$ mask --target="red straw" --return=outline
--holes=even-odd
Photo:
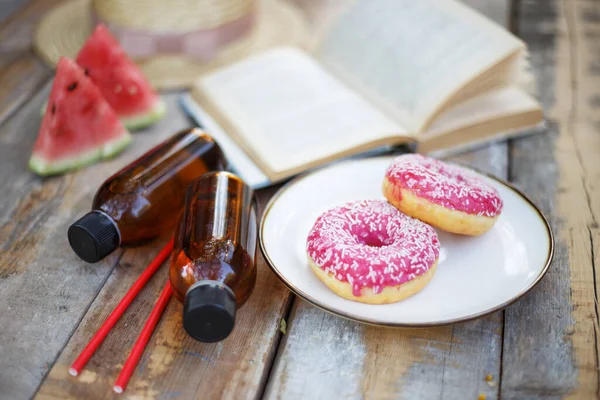
[[[119,319],[148,281],[168,257],[172,251],[173,245],[173,240],[170,240],[148,266],[132,286],[127,293],[106,320],[74,362],[69,369],[69,373],[73,376],[77,376],[98,348]]]
[[[123,368],[117,379],[113,388],[116,393],[122,393],[125,389],[132,374],[138,362],[141,357],[148,342],[172,295],[172,290],[169,280],[167,282],[145,325],[136,342],[128,358],[125,363]]]

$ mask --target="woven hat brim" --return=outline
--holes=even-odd
[[[159,90],[189,88],[195,79],[217,68],[258,52],[277,46],[290,45],[305,48],[311,47],[313,39],[307,24],[302,13],[292,5],[278,0],[259,0],[256,21],[251,34],[223,48],[214,59],[208,62],[199,62],[181,55],[158,55],[151,58],[136,61],[152,84]],[[40,22],[34,36],[34,50],[45,62],[54,67],[62,55],[74,58],[93,29],[90,0],[72,0],[58,6],[46,14]]]

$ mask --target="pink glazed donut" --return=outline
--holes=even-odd
[[[318,217],[308,236],[307,245],[307,253],[310,267],[320,280],[337,295],[347,299],[370,304],[384,304],[398,302],[416,293],[426,286],[435,273],[440,250],[440,246],[437,235],[434,229],[422,222],[406,215],[384,200],[363,200],[336,207],[327,211]]]
[[[398,210],[448,232],[474,236],[483,234],[491,228],[501,213],[503,203],[496,190],[475,173],[467,169],[418,154],[407,154],[395,158],[386,171],[383,186],[383,194]]]

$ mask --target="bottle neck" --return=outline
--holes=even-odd
[[[207,285],[209,286],[218,287],[224,290],[230,294],[235,299],[235,295],[232,289],[228,286],[222,282],[214,280],[199,280],[201,281],[197,281],[190,286],[186,292],[186,296],[193,290],[201,286]]]

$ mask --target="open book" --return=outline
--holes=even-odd
[[[199,79],[192,90],[191,98],[218,127],[208,131],[221,130],[227,135],[227,148],[232,146],[272,183],[331,161],[384,147],[412,143],[422,152],[466,146],[518,133],[543,122],[541,106],[523,89],[528,80],[525,44],[490,20],[458,2],[451,0],[356,0],[340,14],[312,53],[289,47],[275,48],[223,68]]]

